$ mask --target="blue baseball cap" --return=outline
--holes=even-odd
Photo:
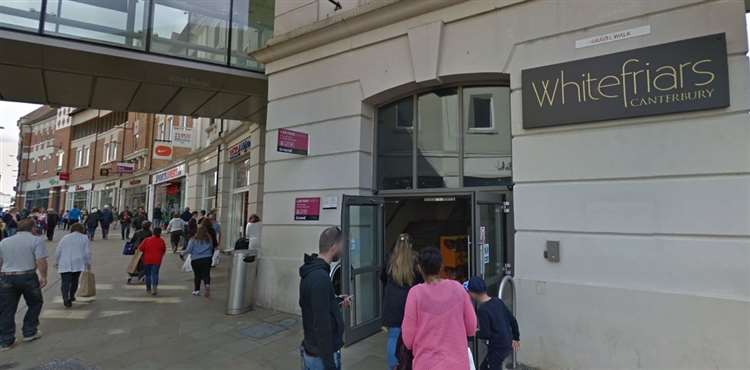
[[[471,277],[466,286],[467,291],[474,293],[486,293],[487,291],[486,283],[485,282],[482,278],[478,276]]]

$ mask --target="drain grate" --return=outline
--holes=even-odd
[[[53,360],[45,364],[34,367],[28,370],[98,370],[94,367],[91,367],[84,364],[76,359],[66,359],[62,360]]]
[[[239,334],[244,337],[248,338],[259,339],[263,339],[275,335],[288,329],[286,327],[267,323],[259,323],[251,325],[240,330]]]

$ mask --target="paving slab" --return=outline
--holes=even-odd
[[[222,264],[212,271],[212,298],[192,296],[192,274],[180,272],[182,262],[177,255],[168,253],[161,268],[159,296],[148,296],[142,284],[128,285],[125,271],[131,256],[121,256],[122,242],[118,237],[103,241],[98,234],[92,245],[93,267],[97,282],[97,296],[77,301],[72,309],[63,308],[58,274],[50,267],[48,286],[44,290],[45,303],[41,317],[42,340],[18,344],[13,350],[0,354],[0,370],[99,370],[122,369],[144,370],[157,369],[235,369],[292,370],[300,368],[299,347],[302,338],[301,317],[261,307],[242,315],[228,317],[225,313],[229,258],[224,258]],[[344,369],[385,369],[385,337],[382,333],[343,349]],[[58,231],[54,242],[47,242],[48,252],[53,255],[55,243],[66,233]],[[19,327],[25,308],[23,302],[16,317]]]

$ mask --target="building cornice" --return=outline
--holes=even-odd
[[[463,2],[466,0],[375,0],[364,5],[314,23],[274,37],[267,43],[266,47],[254,51],[250,55],[257,60],[265,64],[311,49],[404,20],[413,17]]]

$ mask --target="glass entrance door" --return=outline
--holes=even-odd
[[[367,337],[377,332],[381,325],[381,308],[382,286],[380,280],[380,273],[382,269],[383,212],[384,200],[378,197],[344,196],[342,212],[342,229],[346,238],[346,243],[342,260],[342,294],[353,295],[352,304],[348,309],[344,310],[345,332],[345,341],[347,345],[351,344]]]
[[[499,285],[506,272],[512,272],[513,251],[512,247],[513,239],[513,227],[512,216],[510,207],[511,193],[498,193],[476,192],[474,199],[474,241],[472,248],[474,274],[483,277],[487,285],[488,295],[497,296],[499,289]],[[475,342],[474,353],[477,364],[481,362],[486,354],[486,345]]]

